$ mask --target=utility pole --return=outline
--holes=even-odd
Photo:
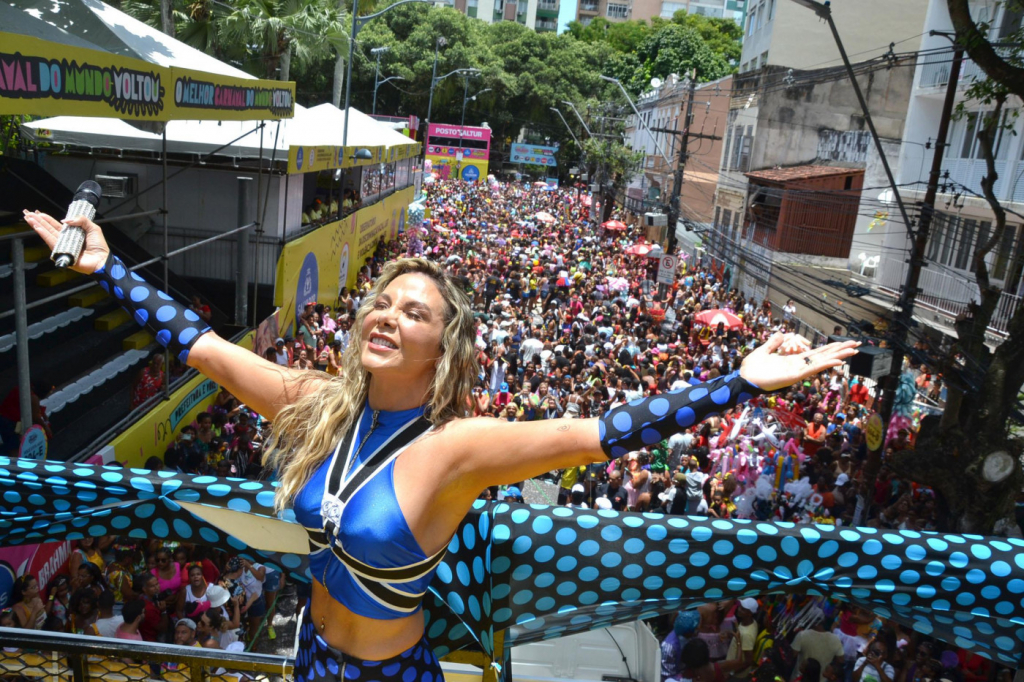
[[[653,132],[667,133],[681,136],[678,161],[673,176],[673,186],[669,204],[668,223],[668,244],[667,253],[672,254],[677,250],[677,238],[676,233],[680,212],[679,205],[685,167],[688,160],[688,143],[692,139],[717,141],[723,139],[719,136],[691,132],[692,117],[696,86],[697,73],[695,69],[689,80],[688,97],[684,122],[682,131],[662,128],[651,128]]]
[[[930,234],[930,228],[934,213],[934,206],[942,172],[942,163],[958,87],[964,52],[961,46],[954,44],[954,53],[933,152],[933,158],[925,195],[921,204],[917,229],[914,233],[906,280],[899,299],[899,310],[895,320],[894,341],[892,351],[892,361],[880,409],[883,424],[887,426],[892,414],[896,389],[902,371],[908,332],[912,323],[914,302],[918,287],[921,270],[925,263],[925,252]],[[868,468],[868,478],[872,481],[880,463],[880,452],[869,453]]]

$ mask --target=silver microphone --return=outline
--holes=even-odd
[[[58,240],[51,253],[51,259],[58,268],[66,268],[72,266],[78,259],[83,249],[85,240],[85,231],[78,226],[64,225],[61,230]],[[90,220],[94,218],[102,193],[100,185],[94,181],[88,180],[81,184],[75,194],[66,214],[65,220],[81,217],[85,217]]]

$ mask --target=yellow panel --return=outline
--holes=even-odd
[[[66,283],[81,277],[81,273],[65,268],[58,268],[38,274],[36,277],[36,283],[38,286],[51,287]]]
[[[101,331],[111,331],[131,321],[131,316],[123,308],[119,308],[111,312],[97,318],[94,324],[96,330]]]
[[[122,342],[122,347],[124,351],[133,350],[141,350],[154,343],[155,339],[148,331],[141,330],[125,338]]]
[[[68,305],[74,307],[91,307],[108,297],[108,294],[98,285],[76,293],[68,297]]]
[[[45,246],[29,246],[24,249],[25,258],[26,262],[40,262],[49,258],[51,251],[52,250]]]
[[[173,393],[169,400],[161,402],[108,444],[114,450],[113,459],[129,467],[142,467],[147,457],[154,452],[164,452],[184,424],[191,423],[199,413],[207,409],[214,399],[218,391],[218,384],[199,374]],[[251,351],[255,333],[250,331],[237,345]],[[143,331],[128,338],[134,338],[147,333]],[[153,338],[149,337],[148,343],[153,343]]]

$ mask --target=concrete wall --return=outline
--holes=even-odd
[[[768,92],[759,98],[758,126],[753,145],[751,170],[816,163],[839,166],[864,168],[870,151],[874,146],[852,86],[843,74],[837,74],[838,78],[829,82],[787,87],[769,86]],[[878,134],[883,139],[898,140],[902,138],[913,81],[913,69],[907,67],[875,71],[858,77]],[[794,72],[795,81],[817,78],[808,72]],[[769,75],[769,83],[778,80],[774,75]]]

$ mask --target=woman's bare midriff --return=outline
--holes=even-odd
[[[379,620],[358,615],[330,596],[326,587],[314,579],[311,603],[311,615],[318,634],[331,646],[354,657],[364,660],[383,660],[396,655],[412,647],[424,636],[424,620],[422,610],[403,618],[392,620]]]

